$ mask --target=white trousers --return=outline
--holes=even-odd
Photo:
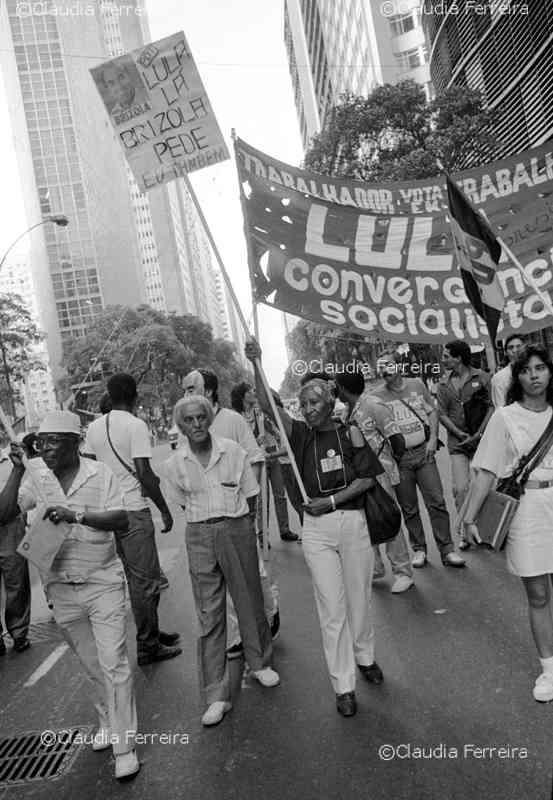
[[[304,514],[302,540],[303,552],[311,574],[321,629],[324,651],[332,685],[336,695],[355,690],[356,664],[369,665],[374,662],[374,634],[371,611],[371,587],[374,564],[374,555],[370,540],[364,512],[360,510],[339,510],[317,517]]]
[[[125,753],[133,748],[137,722],[132,672],[127,651],[125,594],[122,567],[119,567],[120,576],[118,582],[113,584],[95,583],[69,584],[59,582],[48,584],[48,596],[53,605],[54,617],[81,663],[92,687],[94,704],[98,714],[99,726],[110,729],[113,751],[115,755]]]

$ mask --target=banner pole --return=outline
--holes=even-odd
[[[226,284],[247,338],[251,336],[245,318],[220,254],[213,237],[210,229],[188,175],[184,174],[183,179],[192,199],[197,212],[204,227],[207,236]],[[282,440],[285,445],[303,500],[307,503],[308,499],[303,482],[299,474],[298,468],[279,414],[266,377],[259,359],[255,359],[255,364],[262,382]]]

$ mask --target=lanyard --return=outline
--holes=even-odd
[[[322,494],[325,492],[335,492],[347,487],[347,482],[343,450],[341,440],[336,426],[334,429],[336,436],[341,457],[343,480],[343,485],[329,489],[323,489],[321,483],[321,478],[318,467],[320,462],[319,461],[317,442],[317,431],[314,429],[314,445],[315,469],[319,490]]]

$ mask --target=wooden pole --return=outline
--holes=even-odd
[[[183,179],[199,216],[232,299],[245,333],[249,339],[250,333],[246,321],[229,276],[197,197],[186,173]],[[255,364],[257,368],[265,390],[271,409],[280,433],[281,439],[285,446],[304,502],[308,503],[308,497],[296,464],[295,459],[266,377],[259,359],[255,359]]]

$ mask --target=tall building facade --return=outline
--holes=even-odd
[[[19,387],[23,403],[26,418],[27,428],[36,424],[49,411],[57,408],[57,404],[47,348],[43,342],[33,347],[33,352],[29,354],[44,365],[44,369],[35,369],[30,371],[26,378],[23,386]],[[0,293],[16,295],[21,299],[22,304],[30,314],[34,323],[40,328],[37,298],[28,253],[13,253],[6,261],[0,273]]]
[[[421,22],[420,0],[394,0],[384,3],[379,0],[286,0],[284,10],[284,35],[302,140],[306,149],[312,136],[321,129],[328,111],[344,92],[364,96],[378,85],[385,83],[393,83],[409,77],[428,87],[429,83],[425,37]]]
[[[452,2],[444,3],[441,9],[427,0],[423,20],[430,47],[430,71],[435,90],[440,92],[453,85],[468,86],[482,91],[488,106],[498,111],[499,121],[496,130],[499,147],[491,156],[496,157],[520,151],[548,140],[553,136],[553,0],[531,0],[527,3],[482,4],[481,14],[470,10],[470,4],[465,1],[455,3],[459,11],[453,13]]]
[[[214,307],[216,296],[210,250],[183,180],[141,194],[130,171],[89,70],[96,65],[140,46],[151,39],[142,0],[106,0],[86,6],[95,12],[79,15],[38,13],[21,14],[19,0],[8,0],[0,4],[0,51],[28,221],[30,225],[51,213],[64,213],[71,222],[67,228],[45,225],[32,234],[31,264],[39,302],[39,323],[48,336],[47,342],[53,372],[59,376],[63,344],[84,334],[91,317],[107,305],[120,304],[134,306],[144,302],[161,311],[194,314],[207,321],[226,315],[228,310]]]

